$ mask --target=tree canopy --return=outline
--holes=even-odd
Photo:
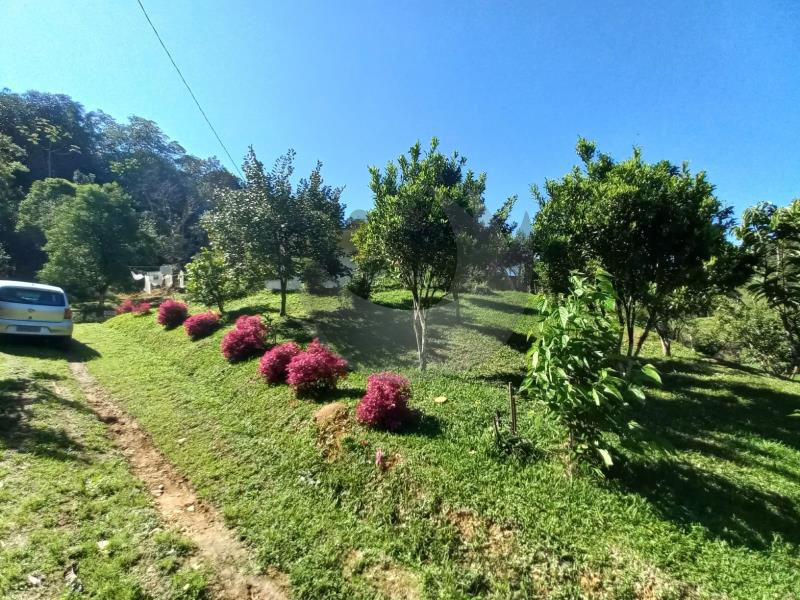
[[[304,266],[310,261],[320,265],[333,277],[342,272],[337,243],[343,226],[343,209],[340,204],[341,190],[324,185],[319,163],[308,179],[301,180],[295,191],[292,182],[294,151],[289,151],[278,159],[271,171],[267,173],[251,147],[243,165],[245,181],[241,189],[220,190],[215,198],[212,210],[205,215],[204,224],[214,247],[224,253],[226,261],[242,280],[257,284],[273,278],[280,282],[281,298],[280,315],[286,315],[286,294],[289,281],[302,274]]]
[[[124,285],[130,278],[128,265],[132,263],[139,250],[140,237],[137,219],[132,201],[119,185],[113,184],[84,184],[76,186],[75,195],[55,209],[50,226],[45,230],[47,261],[39,274],[40,280],[78,291],[81,295],[98,297],[101,307],[108,289],[113,285]]]
[[[533,188],[540,209],[535,218],[534,243],[540,255],[542,276],[551,289],[564,292],[570,270],[586,270],[594,264],[600,265],[612,275],[618,294],[618,316],[627,333],[628,356],[637,354],[649,332],[666,312],[671,295],[680,288],[694,289],[708,284],[706,263],[727,248],[726,235],[732,225],[732,209],[724,206],[714,195],[714,188],[703,172],[692,174],[686,163],[678,167],[666,161],[646,163],[639,149],[634,149],[633,157],[617,163],[607,154],[597,153],[595,143],[580,138],[576,149],[582,163],[561,179],[546,181],[544,194]],[[634,342],[634,330],[638,317],[644,317],[643,332],[638,341]]]

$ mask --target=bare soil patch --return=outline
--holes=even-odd
[[[156,447],[148,435],[135,420],[124,412],[92,377],[83,363],[71,362],[69,368],[85,394],[87,401],[102,422],[107,423],[109,435],[127,459],[135,476],[145,484],[155,498],[155,505],[165,522],[181,531],[197,545],[199,554],[214,568],[216,576],[214,591],[217,597],[224,600],[275,600],[289,598],[284,577],[257,574],[247,549],[227,527],[214,507],[200,501],[190,484]]]

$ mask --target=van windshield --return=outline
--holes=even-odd
[[[59,292],[37,289],[6,287],[0,287],[0,302],[5,302],[45,306],[66,306],[64,294]]]

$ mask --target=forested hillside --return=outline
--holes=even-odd
[[[121,122],[101,110],[89,110],[67,95],[33,91],[18,93],[5,89],[0,92],[0,262],[0,276],[12,274],[21,280],[34,278],[45,262],[43,226],[54,209],[75,193],[75,184],[118,184],[129,198],[143,237],[133,248],[132,264],[186,263],[206,241],[206,236],[199,224],[199,217],[208,208],[213,188],[237,188],[240,182],[215,157],[201,158],[191,155],[176,141],[170,139],[154,121],[133,115]]]

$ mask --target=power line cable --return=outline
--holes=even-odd
[[[136,0],[139,6],[146,19],[163,49],[195,103],[201,114],[227,156],[236,171],[243,180],[244,178],[236,163],[214,127],[193,91],[191,87],[185,78],[148,14],[141,0]]]

